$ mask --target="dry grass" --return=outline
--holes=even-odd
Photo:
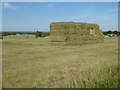
[[[2,89],[2,40],[0,40],[0,89]]]
[[[24,36],[8,36],[10,37],[5,37],[3,41],[3,62],[3,87],[30,87],[34,88],[43,87],[43,88],[48,87],[52,88],[59,87],[63,88],[65,87],[74,88],[72,87],[78,88],[85,87],[83,88],[92,87],[118,87],[118,81],[117,83],[118,77],[117,78],[118,70],[118,44],[117,37],[105,38],[105,42],[103,43],[89,45],[79,46],[56,47],[51,47],[50,44],[50,38],[38,38],[38,39],[31,36],[28,39]]]

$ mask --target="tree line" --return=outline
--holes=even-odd
[[[114,31],[108,30],[110,31],[103,31],[102,33],[105,35],[113,34],[117,36],[120,35],[120,31]]]
[[[45,32],[37,31],[35,32],[0,32],[0,38],[3,38],[4,36],[13,35],[19,35],[17,34],[24,35],[35,35],[36,38],[49,36],[51,34],[49,32]],[[105,35],[113,34],[117,36],[120,35],[120,32],[118,31],[112,31],[108,30],[110,31],[103,31],[101,32]]]
[[[45,32],[37,31],[35,32],[0,32],[0,38],[2,38],[6,36],[13,35],[35,35],[36,38],[41,37],[45,37],[50,35],[49,32]]]

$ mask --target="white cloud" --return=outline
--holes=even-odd
[[[7,2],[4,3],[2,3],[3,9],[10,9],[15,10],[17,8],[11,4]]]

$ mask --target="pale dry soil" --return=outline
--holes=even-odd
[[[105,72],[104,69],[109,68],[116,66],[117,66],[118,62],[118,41],[117,37],[112,37],[106,38],[104,39],[104,43],[93,44],[89,45],[77,46],[58,47],[54,47],[50,45],[50,38],[36,38],[32,36],[29,36],[29,38],[26,38],[26,36],[8,36],[3,39],[2,46],[2,59],[3,81],[3,87],[5,88],[12,87],[18,87],[16,88],[25,87],[36,87],[34,88],[43,87],[92,87],[93,83],[93,80],[103,81],[109,76],[106,70]],[[100,73],[98,72],[102,72],[100,78],[97,75]],[[89,79],[88,84],[86,79]]]

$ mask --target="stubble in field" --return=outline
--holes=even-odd
[[[50,38],[38,38],[38,39],[32,36],[28,37],[30,38],[25,38],[25,36],[8,36],[3,39],[3,49],[2,53],[3,58],[2,62],[3,68],[3,87],[15,87],[19,88],[24,87],[37,87],[35,88],[44,87],[54,87],[52,88],[58,87],[63,88],[65,87],[78,88],[103,87],[118,87],[118,44],[117,37],[105,38],[105,39],[104,43],[95,44],[79,46],[56,47],[54,47],[50,46]]]

